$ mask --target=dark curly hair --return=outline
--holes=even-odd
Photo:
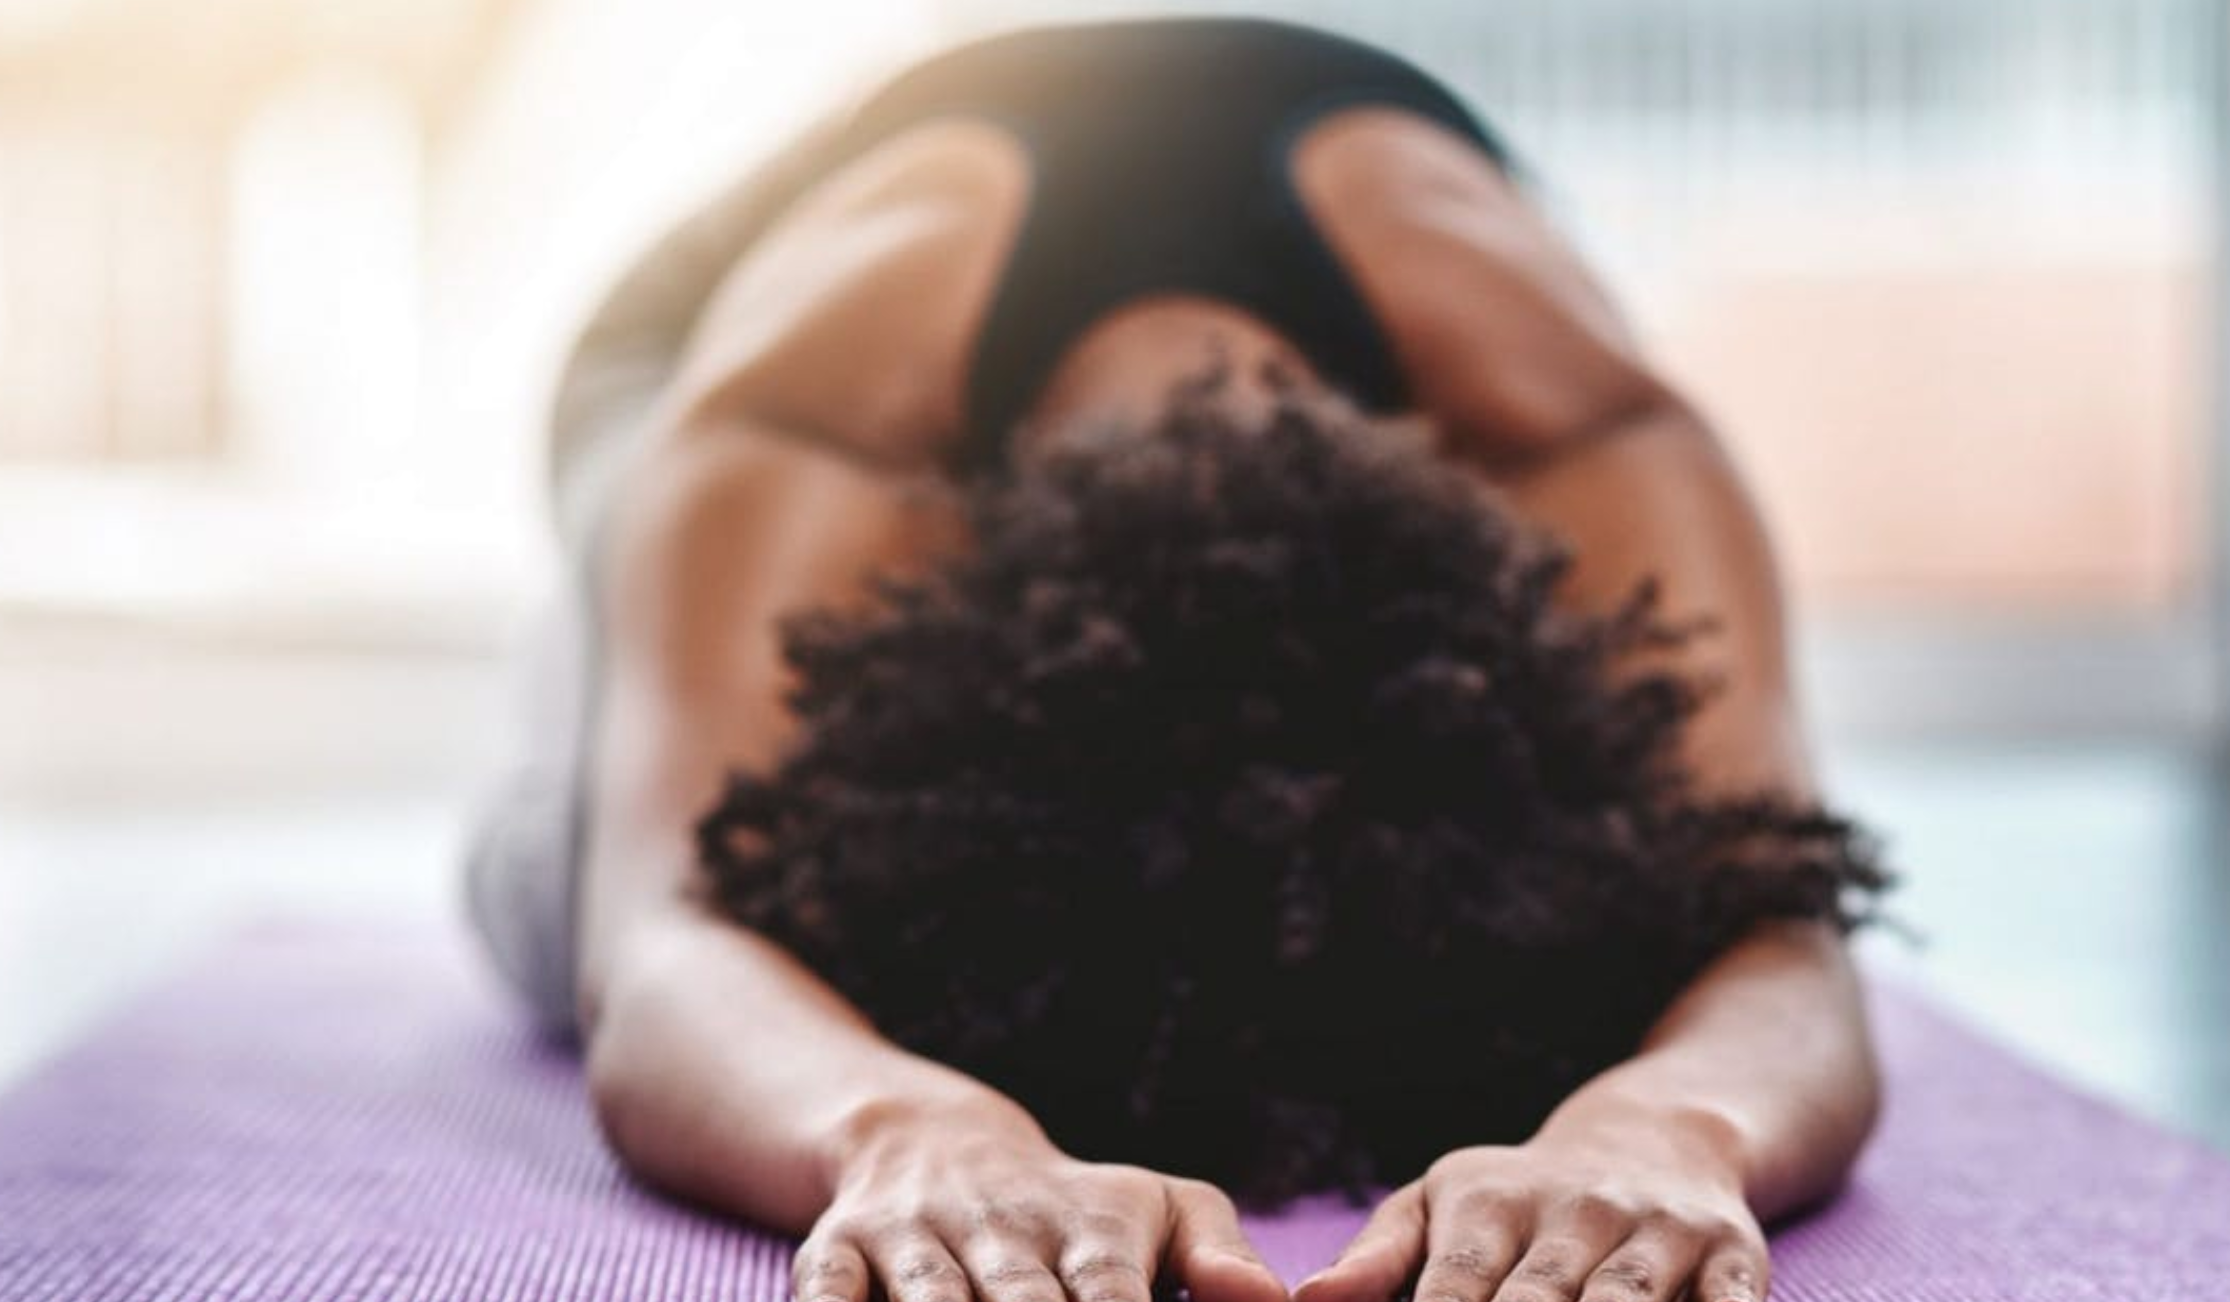
[[[867,613],[800,615],[784,628],[802,740],[773,772],[737,774],[699,829],[701,855],[724,910],[791,949],[865,1010],[894,1041],[957,1066],[1020,1100],[1069,1152],[1207,1177],[1252,1202],[1402,1178],[1454,1145],[1520,1138],[1582,1080],[1629,1053],[1678,988],[1730,942],[1769,919],[1865,922],[1886,879],[1865,838],[1841,817],[1770,794],[1726,800],[1699,795],[1675,756],[1680,730],[1706,693],[1667,658],[1700,630],[1667,622],[1648,583],[1609,616],[1577,615],[1552,603],[1569,556],[1431,453],[1283,384],[1271,415],[1245,423],[1216,402],[1212,379],[1183,388],[1153,431],[1085,431],[965,487],[974,545],[918,578],[882,580]]]

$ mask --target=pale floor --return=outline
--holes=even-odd
[[[1880,825],[1910,878],[1899,911],[1928,937],[1918,949],[1884,936],[1867,944],[1871,962],[1914,976],[2039,1059],[2157,1119],[2230,1147],[2230,899],[2218,808],[2225,783],[2211,766],[2161,747],[2055,746],[1897,746],[1845,751],[1831,767],[1840,791]],[[352,800],[293,797],[92,807],[14,797],[0,804],[0,1087],[245,920],[267,914],[427,920],[454,917],[453,864],[462,802],[441,790],[396,790]]]

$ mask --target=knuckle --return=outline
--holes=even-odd
[[[795,1280],[814,1280],[840,1277],[857,1273],[849,1257],[820,1245],[808,1244],[800,1248],[792,1262],[792,1275]]]
[[[1198,1191],[1172,1189],[1171,1194],[1171,1205],[1175,1211],[1196,1225],[1217,1226],[1236,1221],[1238,1212],[1230,1197],[1211,1186]]]
[[[1435,1187],[1464,1179],[1477,1164],[1470,1154],[1459,1150],[1443,1155],[1428,1165],[1419,1182],[1429,1187]]]
[[[1653,1297],[1658,1281],[1658,1272],[1653,1263],[1633,1254],[1612,1257],[1597,1269],[1589,1283],[1589,1298],[1599,1295],[1615,1297]]]
[[[1710,1243],[1739,1241],[1742,1233],[1740,1225],[1731,1217],[1717,1212],[1697,1210],[1678,1210],[1665,1213],[1662,1219],[1664,1229],[1685,1239]]]
[[[1448,1214],[1465,1220],[1502,1221],[1509,1219],[1522,1208],[1524,1197],[1519,1191],[1499,1184],[1474,1184],[1450,1195],[1444,1195],[1444,1204]]]
[[[1102,1197],[1110,1197],[1129,1203],[1161,1203],[1168,1195],[1168,1186],[1163,1176],[1142,1167],[1114,1164],[1102,1168],[1099,1177],[1099,1192]]]
[[[1517,1268],[1516,1275],[1521,1282],[1568,1290],[1570,1286],[1577,1283],[1579,1253],[1573,1245],[1559,1241],[1544,1241],[1535,1246]]]
[[[790,1261],[790,1274],[794,1280],[831,1272],[839,1267],[841,1257],[833,1251],[828,1240],[818,1231],[798,1246]]]
[[[1039,1199],[1023,1197],[987,1198],[969,1212],[969,1222],[977,1234],[1028,1236],[1041,1229],[1049,1218],[1047,1206]]]
[[[957,1280],[960,1274],[959,1267],[945,1255],[925,1249],[913,1249],[897,1254],[891,1265],[892,1276],[898,1283],[910,1285],[932,1285]]]
[[[1095,1203],[1073,1207],[1061,1218],[1063,1229],[1070,1240],[1122,1242],[1132,1238],[1140,1219],[1132,1212]],[[1080,1259],[1114,1255],[1104,1250],[1084,1253]]]
[[[1588,1189],[1575,1194],[1565,1200],[1563,1210],[1580,1223],[1591,1226],[1621,1226],[1637,1220],[1637,1209],[1628,1201],[1618,1196],[1599,1189]]]
[[[1719,1259],[1710,1272],[1711,1282],[1720,1287],[1730,1287],[1755,1293],[1764,1278],[1762,1263],[1754,1263],[1750,1258],[1743,1256],[1727,1256]]]
[[[1486,1284],[1498,1279],[1507,1267],[1500,1255],[1473,1243],[1450,1248],[1434,1256],[1427,1270],[1448,1282],[1463,1281],[1479,1284]]]
[[[1004,1286],[1053,1283],[1051,1274],[1041,1262],[1024,1257],[1012,1256],[998,1256],[987,1262],[977,1274],[986,1285]]]
[[[827,1254],[837,1243],[862,1239],[865,1227],[860,1218],[850,1213],[824,1215],[804,1242],[800,1246],[798,1256]]]
[[[824,1219],[799,1245],[792,1259],[793,1270],[829,1266],[848,1266],[854,1259],[850,1241],[854,1237],[850,1226]]]
[[[1707,1242],[1742,1252],[1763,1254],[1765,1248],[1763,1237],[1753,1221],[1728,1213],[1708,1213],[1692,1219],[1696,1233]]]
[[[1111,1251],[1092,1251],[1079,1254],[1063,1262],[1059,1275],[1060,1281],[1077,1302],[1129,1302],[1145,1291],[1149,1281],[1144,1265],[1127,1255]]]
[[[1075,1254],[1064,1262],[1061,1277],[1064,1283],[1086,1282],[1111,1277],[1144,1279],[1145,1273],[1142,1264],[1127,1254],[1111,1250],[1092,1250]]]
[[[791,1277],[793,1293],[805,1302],[820,1298],[851,1295],[865,1279],[862,1270],[848,1257],[824,1251],[803,1250],[793,1262]]]
[[[911,1281],[901,1280],[895,1283],[891,1291],[904,1302],[972,1302],[972,1291],[965,1282],[940,1275]]]
[[[846,1238],[860,1244],[871,1244],[894,1241],[902,1237],[914,1223],[911,1217],[890,1211],[880,1210],[853,1212],[831,1227]]]

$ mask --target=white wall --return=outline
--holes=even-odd
[[[541,418],[554,368],[595,295],[662,222],[772,149],[789,132],[878,72],[931,44],[934,30],[920,0],[826,0],[808,5],[739,4],[731,0],[650,0],[620,6],[597,0],[547,0],[525,8],[451,134],[439,142],[430,185],[428,388],[435,427],[452,431],[473,451],[462,473],[474,493],[515,506],[539,487]]]

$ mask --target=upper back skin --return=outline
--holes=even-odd
[[[704,428],[740,416],[829,440],[836,448],[894,468],[933,464],[960,436],[971,354],[1030,199],[1031,165],[1026,149],[1004,129],[984,121],[946,116],[892,135],[812,188],[733,268],[706,305],[674,384],[675,425]],[[1409,111],[1364,105],[1328,113],[1299,136],[1288,159],[1297,192],[1388,337],[1419,413],[1446,431],[1454,447],[1491,462],[1610,420],[1660,392],[1606,297],[1516,186],[1466,140]],[[1161,293],[1116,308],[1071,342],[1024,424],[1039,425],[1081,414],[1144,415],[1170,382],[1215,361],[1274,360],[1307,375],[1306,361],[1269,325],[1235,307],[1188,296]]]

